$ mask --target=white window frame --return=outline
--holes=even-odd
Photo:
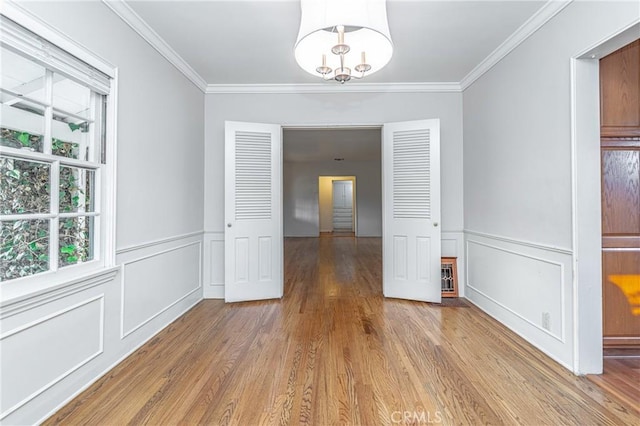
[[[3,154],[27,160],[46,160],[52,168],[67,165],[95,169],[95,187],[100,196],[95,202],[95,210],[101,212],[94,222],[94,255],[93,260],[80,264],[57,269],[57,256],[50,257],[50,270],[42,273],[0,282],[0,306],[67,286],[113,270],[115,265],[116,215],[117,104],[118,72],[117,68],[19,6],[12,2],[5,1],[1,14],[83,62],[98,70],[109,77],[109,88],[106,94],[106,121],[103,125],[106,139],[105,144],[104,163],[97,162],[93,163],[60,157],[52,163],[50,156],[35,152],[30,152],[4,147],[0,148]],[[57,206],[57,178],[54,172],[51,187],[52,205]],[[50,245],[56,244],[54,248],[57,252],[57,237],[50,235]],[[56,211],[41,215],[48,218]],[[44,143],[50,143],[47,139],[46,133]]]

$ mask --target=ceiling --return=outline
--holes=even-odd
[[[128,0],[127,4],[185,61],[209,84],[295,84],[316,83],[320,81],[298,67],[293,56],[293,47],[297,37],[300,15],[300,4],[298,0],[175,1],[169,0]],[[520,0],[498,1],[478,0],[474,1],[388,0],[387,9],[390,30],[394,45],[394,54],[389,64],[379,72],[365,80],[370,83],[459,82],[540,9],[547,2]]]
[[[293,54],[300,18],[300,0],[240,0],[230,1],[208,0],[127,0],[126,4],[172,49],[209,85],[296,85],[321,82],[298,67]],[[390,31],[394,45],[394,55],[386,67],[364,81],[368,83],[459,83],[546,4],[546,0],[467,1],[455,0],[386,0]],[[293,162],[332,161],[336,158],[343,158],[347,161],[380,160],[380,129],[284,129],[284,160]]]
[[[283,129],[283,156],[285,161],[294,162],[327,161],[332,161],[336,158],[343,158],[345,162],[354,161],[360,161],[381,160],[381,128],[352,128],[350,129]]]

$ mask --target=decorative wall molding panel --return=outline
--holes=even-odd
[[[524,241],[520,242],[502,237],[474,232],[466,234],[466,297],[476,305],[539,348],[564,366],[571,369],[573,362],[573,332],[571,328],[573,311],[572,284],[572,254]]]
[[[169,324],[190,309],[202,299],[202,232],[153,241],[120,251],[117,260],[119,266],[78,280],[35,296],[1,307],[3,333],[0,337],[2,348],[1,402],[3,424],[36,424],[42,422]]]
[[[201,272],[202,268],[202,243],[199,239],[191,242],[127,261],[122,264],[121,285],[121,337],[125,338],[179,302],[202,288]]]
[[[465,230],[464,233],[468,236],[475,236],[483,238],[488,238],[494,240],[498,240],[506,243],[510,243],[545,251],[550,251],[555,252],[560,254],[571,255],[573,253],[571,249],[542,244],[528,241],[520,240],[502,236],[470,230]]]
[[[0,384],[3,390],[1,394],[1,405],[4,410],[0,415],[0,420],[4,418],[73,373],[102,353],[104,346],[104,293],[50,314],[4,333],[0,338],[2,349],[2,357],[1,361],[2,373]]]

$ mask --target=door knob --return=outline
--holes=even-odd
[[[434,222],[433,225],[435,227],[439,226],[438,225],[438,222]]]
[[[229,222],[227,225],[228,228],[231,228],[232,226],[231,222],[230,224]]]

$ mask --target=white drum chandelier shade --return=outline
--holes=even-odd
[[[300,67],[311,74],[328,80],[333,79],[342,83],[354,78],[359,78],[375,73],[387,64],[392,57],[393,49],[387,20],[386,0],[301,0],[301,8],[302,12],[300,28],[295,48],[295,58]]]

